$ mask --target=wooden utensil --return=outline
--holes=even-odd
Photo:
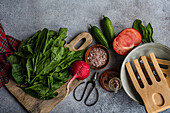
[[[58,96],[56,98],[49,100],[43,100],[37,99],[25,93],[21,88],[17,87],[17,85],[15,81],[11,78],[8,83],[8,84],[5,85],[6,87],[16,98],[25,108],[28,112],[33,113],[48,113],[54,109],[56,105],[60,103],[65,97],[66,91],[66,86],[68,82],[66,83],[58,89],[55,91],[58,92]],[[72,51],[79,51],[84,49],[89,45],[91,44],[92,40],[92,38],[90,34],[86,32],[82,32],[84,33],[79,34],[74,40],[69,43],[71,44],[65,44],[65,47],[70,47],[68,48]],[[69,93],[83,81],[80,80],[74,80],[72,84],[70,86],[70,91]],[[76,49],[74,47],[81,39],[85,38],[86,40],[80,48]]]
[[[89,34],[91,33],[83,32],[80,34],[75,38],[68,44],[66,42],[65,47],[69,47],[70,51],[78,51],[83,50],[92,43],[93,40],[91,35]],[[86,41],[81,45],[82,46],[77,49],[75,49],[75,45],[81,40],[83,39],[86,39]]]
[[[164,75],[165,73],[166,77],[165,75],[169,88],[170,88],[170,61],[161,59],[156,58],[158,59],[156,59],[158,63],[158,64],[166,66],[166,68],[160,67]],[[143,64],[144,63],[140,63],[141,68],[144,69],[145,68]],[[146,57],[149,63],[150,61],[151,63],[151,58],[150,57]],[[144,71],[146,78],[149,78],[147,73],[145,72]],[[151,66],[150,66],[153,71],[154,69],[153,65],[152,64]],[[157,80],[158,78],[159,80],[158,76],[155,76]],[[168,74],[169,76],[167,76]]]
[[[135,75],[130,63],[126,63],[126,67],[133,84],[135,88],[141,97],[144,103],[146,109],[148,113],[156,113],[164,110],[170,108],[170,92],[167,81],[166,80],[156,59],[153,53],[151,53],[150,56],[150,58],[152,62],[153,66],[155,69],[159,77],[160,77],[160,81],[158,82],[153,74],[149,64],[147,60],[146,56],[142,56],[141,58],[143,62],[143,63],[148,75],[149,76],[152,83],[153,84],[149,85],[147,79],[146,81],[146,77],[144,74],[140,65],[137,58],[136,60],[135,58],[134,62],[136,69],[139,75],[144,86],[145,87],[142,87],[140,86],[138,81]]]

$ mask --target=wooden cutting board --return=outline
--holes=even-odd
[[[33,113],[48,113],[53,110],[56,106],[58,104],[65,98],[66,91],[66,87],[67,83],[62,86],[59,89],[55,90],[59,93],[57,97],[53,99],[49,100],[43,100],[37,99],[25,93],[23,90],[16,86],[17,85],[15,81],[11,78],[8,83],[8,84],[5,85],[6,87],[16,98],[25,108],[28,112]],[[79,85],[81,81],[75,80],[74,80],[70,86],[70,90],[69,94],[76,86],[77,88],[77,85]]]
[[[33,113],[48,113],[54,109],[56,105],[60,103],[65,97],[66,93],[66,87],[67,83],[60,87],[56,92],[58,92],[58,96],[56,98],[49,100],[43,100],[37,99],[25,93],[23,90],[16,86],[17,85],[13,79],[10,79],[8,83],[8,84],[5,85],[7,88],[16,98],[26,109],[28,112]],[[84,49],[92,43],[92,37],[89,33],[85,32],[82,32],[74,39],[68,44],[65,44],[65,47],[70,47],[68,48],[72,51],[79,51]],[[75,80],[71,83],[69,93],[76,87],[80,84],[81,81]],[[83,38],[87,40],[77,49],[74,48],[77,43],[81,40],[83,39]]]

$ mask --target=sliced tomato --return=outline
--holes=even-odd
[[[113,44],[113,48],[118,54],[123,55],[127,55],[134,47],[139,45],[141,42],[142,38],[139,32],[136,30],[132,28],[126,28],[128,29],[124,29],[121,33],[120,31],[119,35],[114,39]]]

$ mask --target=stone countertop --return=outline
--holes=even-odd
[[[145,26],[150,22],[154,30],[153,37],[156,43],[160,43],[170,47],[170,0],[0,0],[0,22],[3,26],[6,34],[13,36],[20,40],[30,37],[33,33],[46,27],[47,28],[53,30],[57,30],[61,27],[68,27],[68,37],[66,41],[68,42],[80,33],[89,29],[89,24],[95,25],[100,27],[100,21],[103,15],[107,16],[111,19],[116,35],[123,29],[131,27],[135,19],[141,19]],[[145,108],[141,105],[138,104],[128,97],[124,90],[122,88],[117,94],[106,92],[100,85],[98,80],[97,83],[97,87],[99,91],[99,100],[97,104],[91,107],[87,107],[83,102],[84,101],[78,102],[73,98],[73,94],[71,93],[59,104],[55,107],[51,113],[114,113],[145,113]],[[3,86],[0,90],[0,113],[25,113],[26,111],[8,91]],[[101,72],[111,67],[116,69],[120,69],[124,56],[117,55],[111,48],[110,50],[112,59],[109,65],[103,70],[98,72]],[[169,113],[170,109],[167,110],[162,113]],[[93,45],[97,42],[93,41]]]

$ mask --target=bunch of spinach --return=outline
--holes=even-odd
[[[132,28],[137,29],[135,30],[139,31],[140,35],[141,33],[142,38],[142,42],[145,43],[150,42],[154,42],[154,40],[152,36],[153,34],[153,29],[150,23],[149,22],[147,26],[146,29],[143,25],[141,20],[137,19],[136,19],[133,24]]]
[[[64,47],[65,41],[64,39],[67,37],[67,28],[60,28],[58,35],[57,32],[44,28],[42,31],[39,31],[34,34],[31,38],[22,41],[15,55],[11,55],[8,59],[12,67],[12,75],[17,84],[19,84],[21,89],[30,95],[39,99],[43,99],[46,100],[51,99],[57,96],[59,94],[58,93],[54,91],[59,88],[69,79],[69,73],[68,69],[74,61],[78,60],[82,60],[82,58],[84,51],[81,51],[77,52],[71,51],[67,48]]]

